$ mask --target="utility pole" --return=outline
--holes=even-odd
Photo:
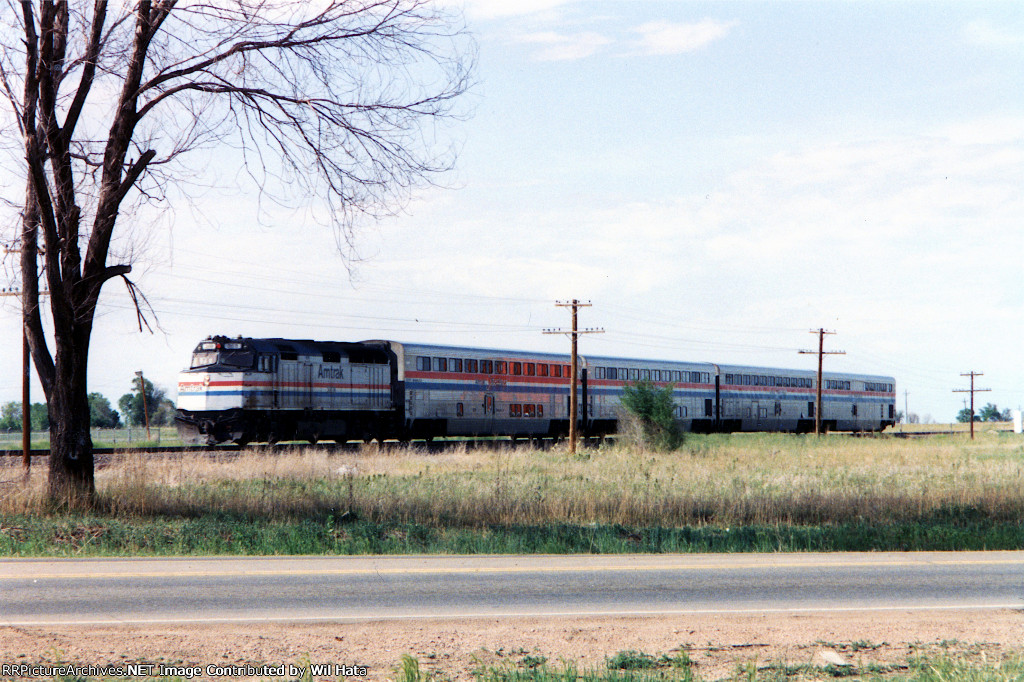
[[[578,326],[578,308],[583,307],[591,307],[591,302],[584,303],[574,299],[570,301],[556,301],[556,307],[572,307],[572,328],[570,333],[559,329],[547,329],[542,333],[549,334],[561,334],[568,333],[571,337],[571,377],[569,415],[569,440],[570,454],[576,454],[577,427],[578,375],[578,334],[603,333],[604,329],[591,328],[580,330]]]
[[[31,425],[30,402],[31,358],[27,334],[24,328],[24,316],[23,318],[22,371],[22,445],[23,458],[22,462],[26,475],[29,473],[31,464]],[[0,296],[9,297],[23,295],[18,290],[6,290],[0,291]]]
[[[824,351],[823,346],[823,339],[826,334],[832,335],[836,333],[819,328],[818,330],[810,330],[810,333],[819,335],[819,346],[816,352],[818,357],[816,401],[815,410],[815,435],[822,436],[821,420],[822,410],[823,355],[844,355],[846,351]],[[815,354],[815,351],[809,350],[800,350],[799,354]]]
[[[976,389],[974,381],[976,376],[983,376],[983,373],[971,371],[967,373],[961,373],[961,376],[970,377],[970,381],[971,385],[970,389],[954,389],[953,392],[958,393],[970,393],[970,438],[974,440],[974,418],[975,414],[974,403],[974,394],[977,392],[988,392],[992,389]]]
[[[905,398],[904,424],[909,424],[909,417],[908,398],[908,394],[910,393],[906,389],[904,392]],[[901,432],[902,430],[902,424],[901,426]]]
[[[0,291],[0,296],[17,296],[22,297],[22,325],[23,329],[22,360],[22,436],[23,466],[26,477],[30,473],[31,461],[31,417],[30,394],[31,372],[31,354],[25,322],[25,303],[23,293],[14,289]],[[22,253],[24,249],[18,248],[4,248],[4,254]],[[39,291],[37,295],[42,296],[49,293],[46,291]],[[40,256],[43,250],[39,250]]]
[[[145,382],[142,370],[135,372],[140,382],[140,391],[142,395],[146,430],[147,436],[147,441],[151,441],[150,426],[146,396]]]

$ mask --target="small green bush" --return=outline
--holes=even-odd
[[[637,441],[638,445],[657,450],[676,450],[683,444],[684,436],[679,424],[674,417],[675,405],[673,398],[674,385],[670,384],[657,389],[651,381],[643,380],[625,386],[621,399],[621,403],[626,412],[620,424],[625,423],[625,435],[628,439]]]

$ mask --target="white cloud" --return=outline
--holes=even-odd
[[[533,59],[540,61],[561,61],[582,59],[592,55],[604,46],[611,44],[612,40],[596,32],[586,32],[574,34],[563,34],[551,31],[525,34],[517,38],[518,42],[540,46],[539,50],[533,54]]]
[[[967,24],[964,31],[968,43],[980,46],[1002,48],[1024,45],[1024,29],[1002,26],[996,26],[985,20],[976,20]]]
[[[637,45],[642,53],[653,55],[668,55],[696,51],[715,41],[725,37],[737,22],[722,22],[711,19],[705,19],[695,23],[676,23],[664,21],[648,22],[634,28],[633,32],[641,34]]]

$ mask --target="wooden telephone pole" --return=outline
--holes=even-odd
[[[583,307],[589,307],[593,304],[589,302],[584,303],[574,299],[570,301],[556,301],[556,307],[572,307],[572,328],[570,332],[558,329],[547,329],[542,333],[549,334],[569,334],[571,338],[571,378],[569,414],[569,442],[570,454],[576,454],[578,411],[577,407],[578,397],[577,389],[579,380],[578,365],[578,334],[603,333],[603,329],[590,328],[582,330],[578,329],[578,308]]]
[[[22,446],[23,457],[22,461],[23,467],[27,475],[31,465],[31,436],[30,391],[31,369],[31,357],[27,335],[24,329],[24,321],[23,321],[22,366]],[[0,297],[22,296],[21,292],[14,290],[4,290],[0,292]]]
[[[961,376],[970,377],[971,386],[970,389],[954,389],[953,392],[958,393],[970,393],[970,438],[974,440],[974,421],[975,411],[974,394],[977,392],[988,392],[992,389],[976,389],[974,382],[975,376],[983,376],[983,373],[971,371],[967,373],[961,373]]]
[[[840,355],[845,354],[845,351],[824,351],[823,346],[823,339],[826,334],[835,334],[835,332],[829,331],[820,328],[817,330],[811,330],[810,333],[818,335],[819,339],[818,351],[806,350],[800,350],[799,354],[817,354],[818,358],[816,399],[815,412],[815,432],[819,437],[822,433],[821,423],[822,411],[823,355]]]

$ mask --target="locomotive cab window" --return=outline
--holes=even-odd
[[[220,353],[218,359],[218,364],[226,365],[239,368],[253,368],[255,361],[254,353],[250,351],[238,350],[225,350]]]
[[[191,366],[192,369],[216,364],[218,355],[216,351],[200,351],[193,354]]]

